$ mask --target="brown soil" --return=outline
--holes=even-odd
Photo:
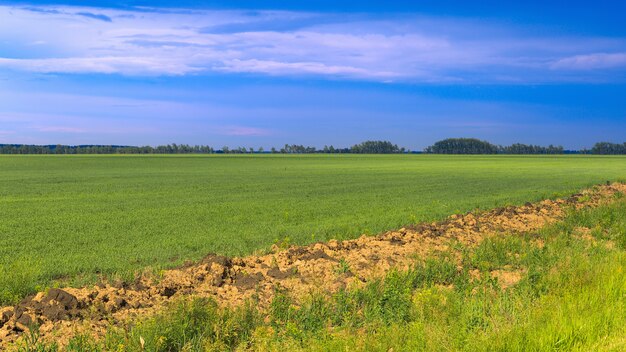
[[[103,283],[92,287],[53,289],[28,297],[14,307],[0,307],[0,351],[19,339],[32,323],[39,324],[43,340],[54,340],[63,345],[75,333],[87,330],[98,337],[103,336],[110,324],[124,325],[138,318],[156,313],[168,303],[183,297],[213,297],[222,305],[238,305],[255,296],[261,306],[267,306],[277,288],[286,289],[296,297],[302,297],[311,292],[333,292],[346,287],[358,287],[373,279],[381,277],[392,268],[404,270],[431,253],[447,250],[452,242],[460,242],[467,246],[475,246],[488,236],[515,233],[531,233],[548,224],[562,219],[567,209],[577,209],[597,206],[611,201],[616,192],[626,193],[626,184],[616,184],[597,186],[565,199],[547,200],[536,203],[494,209],[486,212],[454,215],[441,222],[421,224],[372,236],[362,236],[358,239],[314,244],[306,246],[295,246],[282,250],[274,247],[271,254],[232,258],[211,254],[195,264],[164,272],[161,278],[142,276],[132,284],[114,285]],[[514,285],[523,277],[524,272],[505,269],[491,272],[504,290]],[[537,246],[543,246],[542,242],[537,241]]]

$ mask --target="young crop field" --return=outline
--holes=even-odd
[[[227,255],[240,255],[266,251],[273,244],[303,244],[332,239],[356,238],[363,233],[372,234],[414,223],[437,220],[451,214],[566,195],[593,184],[626,179],[626,157],[542,156],[324,155],[295,156],[281,155],[227,156],[85,156],[0,156],[0,303],[11,303],[30,293],[55,284],[78,285],[95,281],[99,276],[129,278],[137,271],[177,266],[188,260],[196,260],[211,252]]]

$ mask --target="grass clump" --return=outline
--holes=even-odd
[[[29,259],[29,261],[1,262],[0,269],[0,306],[4,303],[16,303],[25,296],[35,291],[40,291],[43,287],[35,283],[45,281],[41,278],[44,277],[43,270],[38,262]]]
[[[208,351],[219,351],[232,350],[250,340],[255,329],[261,324],[259,312],[249,304],[233,309],[220,309],[214,301],[209,299],[195,299],[180,302],[155,317],[141,322],[129,330],[117,329],[112,329],[100,346],[107,351]],[[76,341],[76,346],[85,346],[93,341],[87,340]]]

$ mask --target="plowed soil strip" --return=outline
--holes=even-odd
[[[452,242],[460,242],[466,246],[476,246],[486,237],[502,234],[531,233],[564,217],[568,209],[577,210],[586,207],[592,207],[611,202],[617,193],[626,193],[626,184],[616,184],[597,186],[565,199],[548,200],[516,207],[497,208],[490,211],[451,216],[445,221],[418,225],[372,236],[363,236],[355,240],[332,241],[304,246],[295,246],[285,249],[274,248],[271,254],[238,258],[209,255],[196,264],[164,272],[162,278],[140,277],[131,285],[114,286],[104,283],[93,287],[54,289],[26,298],[16,306],[0,308],[0,350],[14,342],[33,324],[38,324],[43,340],[54,340],[62,344],[77,332],[86,331],[102,337],[111,323],[122,325],[140,317],[149,316],[176,299],[190,297],[213,297],[222,305],[238,305],[253,297],[266,306],[271,300],[276,288],[286,289],[295,297],[302,297],[312,292],[333,292],[346,287],[357,287],[372,279],[379,278],[392,269],[406,270],[419,259],[438,251],[446,251]],[[516,283],[515,276],[497,272],[491,275],[502,276],[504,286]]]

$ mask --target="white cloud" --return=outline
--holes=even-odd
[[[622,39],[532,37],[518,30],[461,19],[446,19],[411,16],[388,18],[383,15],[340,15],[276,11],[260,11],[252,13],[244,11],[164,10],[143,9],[139,11],[59,6],[31,8],[0,6],[0,40],[3,44],[5,57],[0,59],[0,68],[43,73],[92,73],[138,75],[184,75],[216,72],[249,73],[286,76],[303,75],[383,81],[401,81],[444,82],[557,80],[567,76],[559,76],[558,69],[600,69],[624,66],[624,54],[597,54],[626,50],[626,41]]]
[[[224,66],[220,70],[231,72],[245,72],[264,73],[274,75],[297,74],[316,74],[338,76],[358,76],[381,77],[394,77],[398,75],[392,72],[377,72],[356,67],[344,66],[332,66],[317,62],[284,62],[252,59],[250,60],[242,60],[236,59],[234,60],[226,61]]]
[[[161,74],[176,75],[181,75],[202,70],[191,66],[186,63],[169,58],[147,57],[128,57],[124,56],[112,57],[56,58],[38,59],[10,59],[0,58],[0,66],[10,68],[34,72],[47,73],[101,73],[108,74],[117,73],[135,75],[157,75]]]
[[[552,68],[557,69],[584,70],[593,70],[626,67],[626,53],[592,53],[594,54],[578,55],[564,58],[556,61],[552,66]]]

